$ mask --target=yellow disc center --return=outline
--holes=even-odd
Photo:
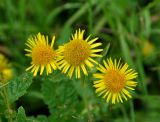
[[[47,45],[40,44],[36,46],[33,48],[32,54],[32,58],[33,64],[40,65],[46,65],[51,62],[53,61],[51,60],[53,60],[55,56],[55,52],[51,47]]]
[[[107,89],[111,92],[115,93],[119,92],[124,88],[125,84],[125,79],[124,75],[120,74],[120,72],[116,70],[109,70],[108,72],[107,70],[106,76],[105,74],[104,80],[106,84]]]
[[[67,62],[72,65],[81,65],[79,64],[84,63],[85,60],[89,57],[90,53],[90,46],[87,42],[83,40],[76,39],[72,41],[71,41],[67,44],[65,45],[64,50],[64,57]]]

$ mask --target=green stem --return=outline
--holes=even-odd
[[[87,87],[86,80],[85,82],[85,77],[86,76],[82,77],[82,82],[80,87],[82,87],[83,88],[85,92],[83,92],[82,96],[85,106],[87,109],[87,111],[89,122],[94,122],[90,109],[90,105],[89,105],[87,97],[89,97],[84,93],[86,93]]]
[[[129,122],[127,115],[127,113],[125,109],[125,106],[124,108],[121,104],[120,107],[120,108],[123,114],[124,120],[125,122]]]
[[[94,122],[90,109],[90,106],[87,99],[87,95],[84,94],[84,92],[82,96],[86,109],[87,107],[87,111],[89,122]],[[82,86],[86,91],[85,77],[83,81],[84,85],[81,83]]]
[[[65,24],[65,26],[70,26],[78,19],[84,14],[85,14],[89,6],[87,2],[85,4],[84,3],[82,7],[80,7],[80,9],[71,16],[70,19],[69,18]],[[91,3],[91,6],[95,5],[98,1],[97,0],[93,0]]]
[[[93,19],[92,6],[92,1],[90,0],[88,0],[88,7],[89,5],[88,10],[88,19],[89,31],[90,35],[93,31]]]
[[[83,81],[79,83],[79,81],[74,82],[76,81],[74,79],[73,83],[77,91],[82,98],[86,108],[87,108],[87,113],[89,121],[90,122],[94,122],[90,109],[90,106],[88,102],[87,95],[85,94],[86,92],[86,86],[85,81],[85,77],[83,77],[82,80]]]
[[[145,81],[146,81],[146,76],[144,68],[142,62],[142,57],[140,53],[139,54],[140,51],[135,43],[134,42],[134,46],[136,50],[137,58],[137,63],[139,71],[140,77],[141,83],[140,81],[141,85],[142,88],[145,96],[146,95],[148,94],[147,85]]]
[[[8,122],[12,122],[12,118],[11,113],[12,115],[11,111],[12,113],[12,109],[11,109],[9,100],[7,92],[5,86],[3,89],[3,96],[5,104],[6,104],[7,112],[8,116],[7,114]]]

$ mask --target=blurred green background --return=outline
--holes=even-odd
[[[25,95],[21,97],[12,104],[12,107],[16,113],[18,107],[23,106],[27,117],[26,121],[37,122],[119,122],[160,122],[160,116],[160,53],[160,0],[76,0],[78,1],[70,0],[67,1],[63,0],[0,0],[0,52],[4,54],[10,61],[14,69],[14,78],[18,77],[25,72],[26,67],[30,66],[30,59],[24,56],[25,43],[28,37],[29,37],[40,32],[45,35],[49,35],[50,40],[53,35],[56,35],[56,48],[69,40],[72,32],[73,34],[77,28],[86,29],[86,36],[92,33],[92,38],[99,37],[99,41],[103,43],[104,54],[104,59],[111,57],[124,60],[133,68],[137,71],[139,75],[137,79],[138,86],[133,94],[133,99],[121,104],[111,105],[106,103],[105,100],[95,94],[92,85],[92,76],[87,77],[84,83],[80,81],[77,82],[62,75],[58,71],[47,77],[45,76],[33,78],[32,84]],[[4,115],[4,107],[1,105],[0,112],[1,122],[6,121]],[[107,50],[109,45],[110,44],[109,50]]]

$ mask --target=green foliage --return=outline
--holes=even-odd
[[[33,78],[32,74],[28,73],[24,73],[26,74],[22,74],[21,76],[17,77],[9,82],[9,83],[6,88],[7,90],[10,101],[11,102],[13,103],[14,102],[17,100],[27,92],[27,90],[31,84],[32,82],[32,76]]]
[[[14,69],[14,77],[9,83],[0,89],[0,122],[5,122],[13,120],[15,122],[88,122],[86,121],[95,122],[159,122],[160,108],[159,104],[160,100],[159,98],[160,94],[159,90],[160,86],[160,43],[159,39],[160,29],[160,17],[159,13],[160,9],[160,0],[93,0],[70,0],[66,1],[62,0],[8,0],[1,0],[0,5],[0,52],[6,55],[9,59]],[[23,73],[30,64],[30,60],[24,56],[25,43],[28,37],[39,32],[49,36],[49,41],[53,35],[56,35],[55,49],[69,41],[71,35],[77,28],[85,29],[85,37],[90,34],[94,37],[98,37],[97,42],[103,42],[103,59],[110,57],[119,59],[120,58],[129,64],[129,66],[138,72],[138,88],[136,89],[132,100],[128,101],[123,104],[112,105],[108,104],[102,99],[95,95],[92,82],[93,80],[92,76],[93,72],[96,72],[96,67],[93,71],[89,71],[90,73],[88,77],[84,77],[79,80],[71,79],[57,71],[54,72],[48,76],[44,75],[33,78],[32,74],[28,73]],[[143,53],[144,42],[150,42],[155,49],[146,56]],[[97,60],[101,62],[102,58]],[[22,106],[22,100],[24,103]],[[38,107],[36,106],[38,102]]]
[[[69,79],[63,75],[59,72],[56,72],[51,76],[43,79],[42,86],[42,93],[44,98],[44,102],[48,105],[51,116],[49,117],[52,118],[52,121],[70,121],[73,119],[74,122],[75,120],[73,118],[73,116],[79,116],[79,115],[82,110],[83,106],[83,103],[80,99],[79,101],[79,96],[77,93],[75,88],[74,87],[71,79]]]

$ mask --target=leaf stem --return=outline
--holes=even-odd
[[[79,94],[82,98],[85,106],[87,109],[88,120],[89,119],[88,121],[90,122],[94,122],[93,117],[90,110],[90,104],[88,102],[89,97],[87,100],[87,98],[86,89],[87,91],[86,87],[87,89],[85,81],[85,77],[82,77],[82,81],[81,83],[79,79],[76,83],[75,80],[73,82],[74,86]]]
[[[6,87],[4,87],[2,92],[3,94],[4,101],[6,105],[7,111],[7,118],[9,122],[13,122],[12,119],[12,115],[11,117],[12,111],[12,109],[11,109],[9,100],[7,92]]]
[[[123,114],[124,120],[124,122],[129,122],[127,114],[127,112],[124,106],[120,105],[120,108]]]

